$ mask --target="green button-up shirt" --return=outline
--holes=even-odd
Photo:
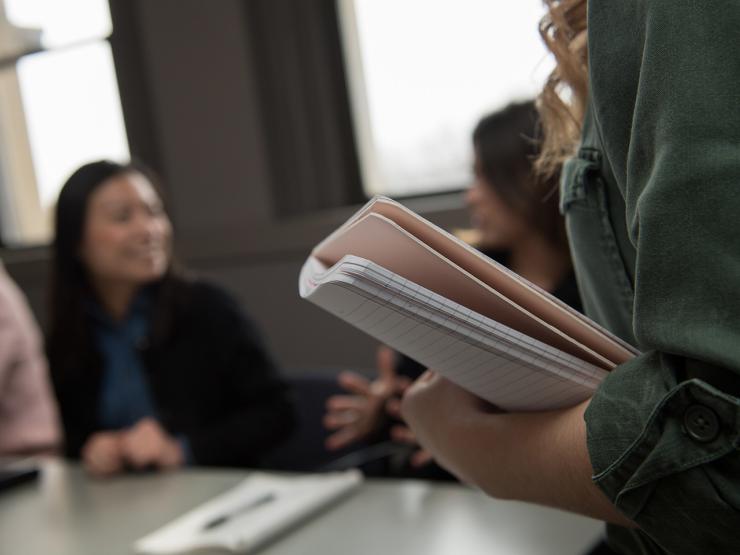
[[[642,350],[642,355],[614,370],[596,393],[586,415],[589,450],[597,484],[617,507],[640,526],[639,532],[609,526],[609,542],[621,553],[740,554],[740,173],[740,0],[589,0],[588,25],[591,98],[580,151],[564,168],[561,197],[586,314]]]

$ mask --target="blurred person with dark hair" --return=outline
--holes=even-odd
[[[81,458],[86,468],[95,475],[110,475],[126,469],[171,468],[186,464],[234,466],[258,466],[263,454],[287,436],[294,419],[287,391],[254,326],[230,295],[213,285],[186,277],[172,261],[172,227],[150,171],[139,165],[100,161],[80,167],[64,184],[57,203],[48,347],[50,368],[66,435],[65,454]]]
[[[499,111],[483,117],[473,131],[474,181],[465,196],[474,229],[460,236],[489,256],[578,310],[582,307],[570,258],[563,219],[558,210],[558,175],[553,175],[548,179],[538,179],[533,170],[542,137],[538,114],[533,102],[512,103]],[[380,439],[386,435],[389,422],[396,421],[389,432],[396,441],[415,444],[415,439],[409,429],[400,423],[397,395],[426,370],[422,365],[385,347],[380,347],[377,357],[378,378],[372,381],[354,372],[344,371],[338,376],[339,384],[350,394],[334,396],[328,400],[324,425],[335,432],[327,439],[327,449],[338,450],[356,442]],[[424,466],[431,460],[427,452],[419,451],[410,458],[410,465],[417,467]],[[448,477],[448,473],[431,470],[416,475],[433,478]]]
[[[467,192],[466,199],[471,212],[472,222],[478,236],[474,243],[479,249],[533,283],[580,310],[580,300],[576,287],[563,218],[559,212],[557,191],[559,176],[554,174],[547,179],[540,179],[533,170],[539,151],[541,135],[538,113],[532,101],[510,105],[500,111],[482,118],[473,131],[474,167],[475,180]]]
[[[60,431],[56,406],[48,379],[47,364],[44,355],[41,333],[22,293],[7,273],[0,261],[0,456],[27,455],[53,451],[60,443]]]

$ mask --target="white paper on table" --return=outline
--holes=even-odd
[[[154,555],[189,553],[210,549],[224,549],[238,553],[249,552],[357,488],[362,482],[363,476],[357,469],[343,472],[292,476],[255,472],[234,488],[192,510],[156,531],[137,541],[133,546],[135,553]],[[270,494],[275,496],[273,500],[237,514],[219,526],[209,530],[203,528],[207,523],[220,516],[233,513]]]

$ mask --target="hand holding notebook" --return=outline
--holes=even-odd
[[[389,346],[436,370],[459,385],[506,410],[541,410],[572,405],[590,396],[609,370],[633,357],[637,351],[537,287],[390,199],[377,196],[312,251],[301,272],[299,287],[301,296],[352,324]]]

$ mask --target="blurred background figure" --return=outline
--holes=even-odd
[[[102,161],[80,167],[63,185],[56,210],[48,349],[50,368],[66,435],[65,451],[68,456],[81,457],[86,469],[97,475],[109,475],[128,469],[171,468],[186,464],[234,466],[257,466],[265,453],[289,435],[294,419],[286,388],[263,345],[255,326],[226,292],[214,286],[185,276],[172,261],[172,227],[150,171],[135,164],[123,165]]]
[[[563,219],[558,210],[558,175],[544,181],[534,178],[533,165],[539,151],[541,133],[538,114],[533,102],[510,104],[502,110],[481,118],[473,132],[474,180],[466,195],[473,229],[456,232],[459,236],[489,256],[578,310],[581,304],[571,262]],[[372,381],[354,372],[342,372],[338,377],[339,385],[348,393],[328,398],[324,424],[334,433],[327,438],[326,445],[329,450],[341,449],[360,441],[373,442],[391,437],[398,442],[414,445],[416,441],[409,429],[400,423],[398,397],[407,386],[425,370],[420,364],[381,345],[377,357],[378,377]],[[428,464],[431,458],[423,451],[416,451],[403,466],[418,468]],[[435,466],[413,474],[428,478],[448,478],[449,474]],[[408,474],[409,468],[395,468],[392,473]]]
[[[52,451],[59,445],[60,435],[57,411],[48,379],[46,361],[44,356],[41,334],[22,293],[8,275],[0,261],[0,456],[33,454]]]
[[[473,132],[474,170],[475,179],[466,196],[474,232],[469,237],[473,245],[513,271],[574,307],[580,309],[580,303],[571,262],[563,218],[559,212],[558,176],[545,180],[537,179],[533,172],[533,164],[538,154],[541,137],[538,114],[532,101],[513,105],[481,119]]]

